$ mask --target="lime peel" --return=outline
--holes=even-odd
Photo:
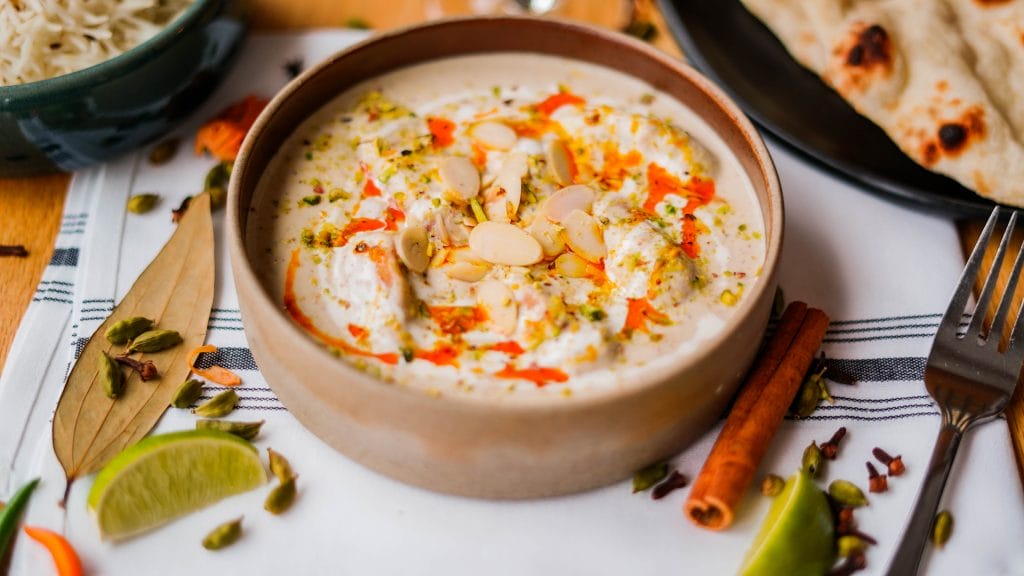
[[[825,494],[805,471],[799,471],[788,479],[782,492],[776,496],[750,548],[738,573],[743,576],[753,576],[783,574],[790,576],[818,576],[828,572],[835,560],[835,536],[833,515]]]
[[[227,497],[254,489],[266,483],[267,476],[256,449],[250,443],[231,434],[212,430],[190,430],[147,437],[125,450],[100,471],[89,493],[87,505],[97,520],[102,539],[121,539],[147,531],[180,516],[205,507]]]

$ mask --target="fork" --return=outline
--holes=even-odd
[[[924,379],[927,390],[940,408],[943,420],[921,490],[911,514],[911,518],[888,571],[888,576],[903,576],[916,574],[949,473],[963,435],[973,425],[993,419],[1000,414],[1013,394],[1024,358],[1024,315],[1017,313],[1009,341],[1004,351],[999,349],[1024,257],[1024,245],[1018,251],[1010,277],[990,327],[986,333],[983,322],[994,292],[997,278],[1015,226],[1017,211],[1012,212],[966,332],[960,333],[961,322],[978,275],[981,262],[1000,214],[997,206],[989,218],[969,258],[950,303],[940,323],[926,364]]]

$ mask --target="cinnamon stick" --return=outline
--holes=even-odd
[[[826,314],[801,302],[793,302],[786,309],[773,336],[758,359],[726,420],[725,425],[694,484],[684,508],[684,514],[699,526],[715,530],[724,530],[732,524],[735,509],[749,485],[812,361],[823,339],[829,320]]]

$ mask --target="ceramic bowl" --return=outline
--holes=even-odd
[[[309,430],[347,456],[385,475],[437,491],[484,498],[530,498],[572,493],[620,481],[647,464],[679,452],[713,425],[722,413],[758,349],[770,313],[783,228],[782,197],[775,169],[764,145],[751,123],[717,87],[678,60],[622,35],[559,21],[505,17],[442,21],[378,36],[328,58],[286,87],[260,116],[244,143],[230,185],[228,217],[231,259],[247,337],[260,369],[281,401]],[[723,138],[754,185],[763,215],[768,248],[761,277],[749,290],[719,335],[705,343],[696,353],[679,358],[623,390],[568,399],[524,398],[497,403],[471,397],[431,397],[420,391],[384,383],[342,361],[292,323],[255,274],[244,241],[250,205],[261,174],[284,140],[305,118],[352,85],[394,69],[447,56],[505,51],[537,52],[595,63],[631,74],[689,106]]]
[[[114,158],[162,136],[195,110],[213,91],[234,61],[246,31],[246,25],[229,0],[197,0],[177,19],[151,39],[118,56],[80,71],[26,84],[0,87],[0,177],[17,177],[65,170],[69,171]]]

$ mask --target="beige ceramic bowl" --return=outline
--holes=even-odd
[[[245,141],[231,180],[229,201],[230,251],[246,334],[261,371],[284,405],[311,431],[345,455],[390,477],[438,491],[485,498],[530,498],[577,492],[622,480],[644,465],[679,452],[717,421],[757,351],[770,313],[783,228],[782,198],[774,166],[758,133],[734,104],[706,79],[675,59],[621,35],[558,21],[518,18],[447,20],[381,35],[335,55],[295,80],[270,103]],[[754,186],[763,214],[768,248],[761,278],[746,295],[720,335],[692,354],[620,391],[565,400],[513,398],[497,403],[469,397],[430,397],[419,391],[381,382],[338,359],[287,318],[280,302],[273,301],[253,270],[243,241],[252,197],[264,168],[291,131],[313,112],[356,83],[397,68],[447,56],[500,51],[530,51],[587,61],[629,73],[681,101],[701,116],[726,141]]]

